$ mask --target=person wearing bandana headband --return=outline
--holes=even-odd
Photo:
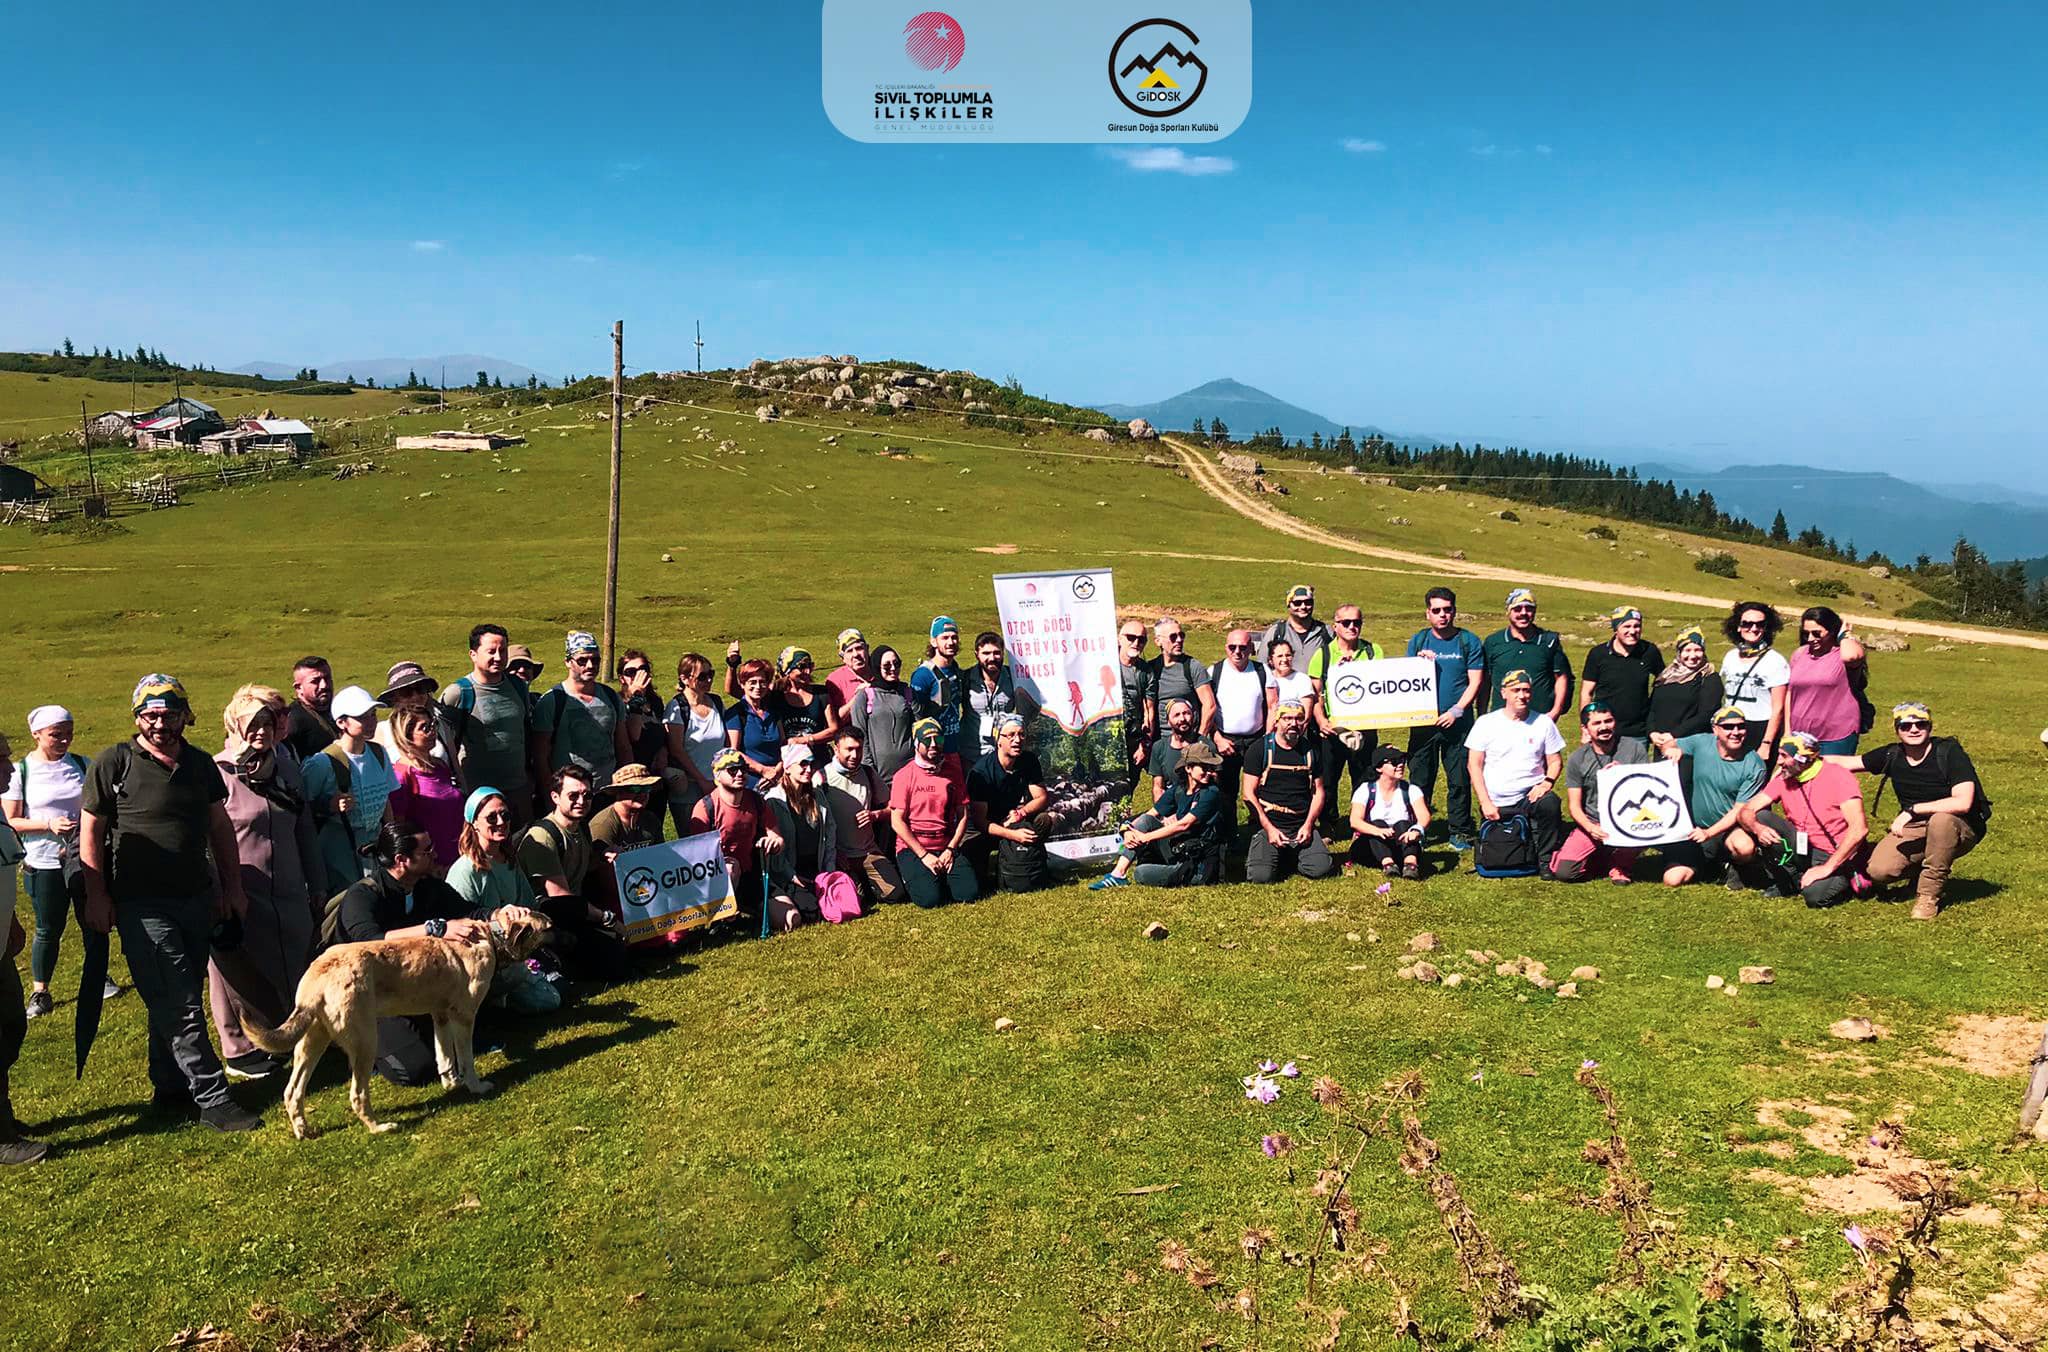
[[[1806,731],[1793,731],[1781,739],[1776,775],[1741,808],[1742,826],[1759,844],[1764,867],[1771,879],[1765,896],[1799,894],[1810,907],[1825,907],[1870,894],[1875,888],[1863,867],[1869,855],[1865,809],[1859,789],[1849,771],[1822,756],[1819,739]]]
[[[1859,755],[1829,755],[1827,761],[1850,771],[1883,777],[1899,809],[1870,856],[1868,876],[1881,887],[1915,875],[1916,899],[1910,915],[1917,920],[1935,920],[1955,860],[1968,853],[1987,833],[1992,806],[1970,757],[1957,739],[1936,736],[1930,706],[1916,700],[1897,703],[1891,711],[1897,741]]]
[[[1667,664],[1659,648],[1642,637],[1643,619],[1640,609],[1625,605],[1613,609],[1608,618],[1614,638],[1589,650],[1581,669],[1579,700],[1581,707],[1598,700],[1613,710],[1621,743],[1646,758],[1648,745],[1648,717],[1651,688]],[[1581,742],[1588,740],[1582,723]]]
[[[223,712],[224,750],[215,759],[229,790],[225,808],[234,830],[248,908],[243,918],[243,961],[228,975],[216,961],[209,966],[209,1002],[227,1073],[237,1079],[261,1078],[279,1069],[278,1062],[246,1037],[244,1019],[265,1020],[265,1011],[288,1007],[315,948],[315,907],[327,899],[316,895],[314,876],[325,877],[316,829],[300,766],[292,756],[281,753],[292,716],[291,705],[279,690],[247,684],[236,691]],[[269,991],[242,990],[251,975],[261,975]]]
[[[969,820],[967,792],[955,758],[946,751],[946,732],[937,718],[921,718],[913,728],[914,758],[897,772],[890,790],[891,819],[898,842],[897,868],[912,902],[923,908],[974,900],[979,893],[974,873],[961,851]]]
[[[126,958],[149,1019],[148,1065],[156,1111],[175,1116],[195,1115],[216,1131],[254,1130],[261,1120],[229,1098],[225,1073],[207,1034],[203,983],[215,935],[231,935],[247,907],[234,827],[225,809],[229,788],[213,760],[184,739],[191,709],[182,684],[167,675],[151,674],[137,683],[131,702],[137,735],[100,753],[87,776],[81,825],[81,856],[86,888],[85,922],[104,933],[118,923]]]
[[[1570,701],[1572,668],[1559,634],[1536,624],[1538,600],[1529,588],[1512,588],[1506,599],[1506,627],[1488,636],[1482,643],[1485,677],[1479,709],[1498,710],[1505,706],[1501,691],[1504,676],[1511,671],[1523,671],[1532,679],[1532,709],[1556,722],[1562,719]]]
[[[25,849],[21,872],[34,917],[34,937],[30,954],[33,985],[24,1013],[29,1020],[51,1013],[55,1005],[49,988],[58,963],[61,939],[73,914],[81,916],[80,933],[88,969],[106,972],[108,938],[82,922],[83,882],[77,857],[80,807],[88,761],[71,749],[76,727],[71,711],[59,705],[44,705],[31,710],[28,719],[31,747],[16,759],[13,776],[0,790],[8,826],[18,833]],[[102,999],[115,998],[121,990],[109,979],[102,978]]]
[[[1647,720],[1649,733],[1681,738],[1709,732],[1715,712],[1725,703],[1722,677],[1709,665],[1705,632],[1696,624],[1681,630],[1674,638],[1672,663],[1659,674],[1651,690]]]
[[[1790,679],[1790,662],[1772,647],[1784,623],[1774,608],[1763,601],[1739,601],[1721,624],[1722,634],[1735,646],[1724,656],[1720,668],[1725,698],[1743,710],[1748,748],[1762,757],[1768,767],[1775,764],[1778,740],[1785,729],[1786,692]]]

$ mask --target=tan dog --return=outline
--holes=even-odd
[[[302,1109],[310,1076],[331,1042],[343,1048],[351,1067],[350,1107],[371,1132],[382,1133],[395,1128],[370,1117],[368,1095],[376,1054],[378,1018],[421,1014],[433,1017],[437,1067],[444,1087],[461,1084],[475,1094],[488,1094],[493,1086],[477,1077],[472,1044],[473,1024],[500,961],[521,961],[547,940],[551,931],[544,917],[527,912],[506,912],[491,918],[489,940],[467,944],[424,936],[336,945],[315,960],[298,985],[294,1013],[275,1031],[245,1022],[245,1031],[260,1047],[274,1054],[293,1053],[293,1066],[282,1101],[295,1137],[305,1140],[315,1134]]]

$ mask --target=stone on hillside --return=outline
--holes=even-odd
[[[1910,650],[1911,644],[1904,638],[1888,631],[1876,631],[1862,638],[1863,646],[1868,649],[1879,652],[1892,653]]]
[[[1555,993],[1559,999],[1578,998],[1579,994],[1579,985],[1574,981],[1568,981],[1557,986]]]
[[[836,386],[830,393],[827,401],[832,403],[849,402],[853,399],[854,391],[851,386],[843,383]]]
[[[653,407],[656,401],[654,397],[649,395],[641,395],[635,398],[633,407],[637,411]]]
[[[1433,963],[1426,961],[1418,961],[1410,967],[1405,969],[1410,975],[1410,979],[1427,983],[1434,983],[1440,980],[1440,971]]]
[[[995,1032],[1002,1033],[1012,1031],[1018,1026],[1015,1020],[1008,1017],[999,1017],[994,1024]]]
[[[1447,987],[1456,987],[1463,984],[1465,977],[1463,973],[1452,972],[1442,977],[1441,984]]]
[[[1955,650],[1955,645],[1945,642],[1932,644],[1928,650],[1930,652],[1949,652]]]
[[[1167,927],[1162,923],[1156,921],[1147,925],[1143,931],[1144,937],[1150,940],[1162,940],[1168,936],[1169,932]]]
[[[1388,518],[1388,524],[1397,527],[1405,527],[1411,524],[1408,518],[1404,516],[1394,516]]]
[[[1829,1026],[1829,1035],[1838,1039],[1859,1042],[1875,1041],[1878,1035],[1876,1029],[1869,1019],[1858,1016],[1842,1018]]]
[[[1416,953],[1435,951],[1439,946],[1439,941],[1435,933],[1426,931],[1414,935],[1409,942],[1409,950]]]
[[[1881,579],[1887,579],[1891,577],[1891,569],[1884,565],[1873,565],[1867,568],[1868,575]]]
[[[923,376],[916,376],[913,382],[914,386],[921,389],[929,389],[934,388],[935,382],[928,378]]]
[[[675,561],[672,553],[665,552],[660,555],[660,561],[665,564],[671,564]]]
[[[1769,966],[1742,966],[1739,971],[1739,980],[1741,984],[1760,985],[1768,985],[1776,983],[1774,969]]]
[[[1128,424],[1128,432],[1133,440],[1149,440],[1156,439],[1158,433],[1149,422],[1142,418],[1134,418]]]
[[[1102,442],[1109,442],[1112,438],[1108,430],[1100,427],[1091,427],[1084,431],[1083,436],[1087,439]]]
[[[1570,975],[1573,982],[1590,981],[1595,981],[1601,978],[1600,968],[1588,965],[1582,965],[1573,969]]]
[[[1547,991],[1557,989],[1559,983],[1540,972],[1525,972],[1525,980],[1530,984]]]
[[[964,406],[964,411],[972,413],[989,413],[992,407],[984,401],[969,401]]]
[[[887,378],[889,384],[900,387],[915,387],[920,378],[913,373],[902,370],[898,370],[891,373]]]
[[[1717,974],[1707,976],[1705,983],[1706,989],[1717,990],[1724,988],[1726,984],[1725,979]]]
[[[756,374],[765,371],[769,368],[770,363],[764,359],[757,358],[749,363],[747,370],[749,374]]]
[[[840,383],[849,383],[856,377],[857,369],[853,364],[845,364],[840,367],[837,378]]]
[[[1483,950],[1469,949],[1465,951],[1465,956],[1476,965],[1483,965],[1492,961]]]
[[[1449,550],[1448,558],[1452,560],[1462,561],[1467,558],[1466,550],[1458,549]]]
[[[758,406],[755,415],[759,423],[766,423],[778,419],[780,415],[780,411],[776,405],[771,403]]]
[[[901,390],[896,390],[889,393],[888,400],[889,406],[893,409],[905,409],[913,406],[912,396]]]

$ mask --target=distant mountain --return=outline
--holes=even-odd
[[[454,354],[413,358],[372,358],[291,364],[256,361],[232,369],[239,373],[289,380],[305,365],[317,370],[323,379],[340,380],[352,376],[359,382],[375,380],[379,386],[403,385],[411,371],[416,373],[421,381],[438,386],[444,366],[449,386],[473,386],[479,369],[508,385],[525,385],[530,377],[547,378],[527,366],[488,356],[476,354]]]
[[[1159,429],[1189,431],[1197,417],[1207,425],[1222,416],[1233,438],[1240,441],[1276,425],[1289,442],[1319,433],[1326,441],[1340,434],[1343,425],[1315,412],[1295,406],[1265,392],[1226,377],[1209,382],[1156,403],[1136,405],[1102,403],[1092,406],[1117,419],[1143,418]],[[1429,438],[1406,439],[1367,425],[1353,424],[1350,429],[1357,440],[1377,434],[1397,442],[1412,440],[1416,444],[1432,444]]]
[[[1685,490],[1712,492],[1717,507],[1766,527],[1781,509],[1794,535],[1813,524],[1845,546],[1852,542],[1864,554],[1876,549],[1904,563],[1922,552],[1939,559],[1950,554],[1958,535],[1965,535],[1991,559],[2025,558],[2037,553],[2048,536],[2048,507],[2022,504],[2020,494],[2008,494],[2004,504],[1968,501],[1882,473],[1834,471],[1799,465],[1738,465],[1707,472],[1651,462],[1634,466],[1643,477],[1669,480]]]

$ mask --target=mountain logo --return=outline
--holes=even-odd
[[[1175,117],[1194,105],[1207,85],[1208,67],[1194,51],[1200,40],[1192,30],[1174,20],[1155,18],[1141,21],[1124,30],[1112,47],[1108,62],[1108,74],[1112,90],[1127,109],[1142,116],[1157,118]]]
[[[1652,842],[1665,838],[1684,820],[1685,810],[1682,800],[1670,792],[1667,781],[1656,774],[1638,773],[1625,776],[1608,795],[1606,817],[1610,831],[1629,840]]]
[[[1356,675],[1348,673],[1338,679],[1333,689],[1334,702],[1348,706],[1360,702],[1367,693],[1364,681]]]
[[[1085,601],[1093,598],[1096,591],[1096,585],[1092,577],[1085,575],[1075,577],[1071,584],[1071,590],[1076,598]]]
[[[916,15],[907,22],[903,30],[906,53],[912,62],[924,70],[934,72],[948,72],[958,66],[964,55],[964,31],[953,17],[941,11],[926,11]]]
[[[628,874],[623,887],[626,898],[635,906],[648,907],[656,900],[659,890],[657,878],[653,871],[645,867],[637,867]]]

